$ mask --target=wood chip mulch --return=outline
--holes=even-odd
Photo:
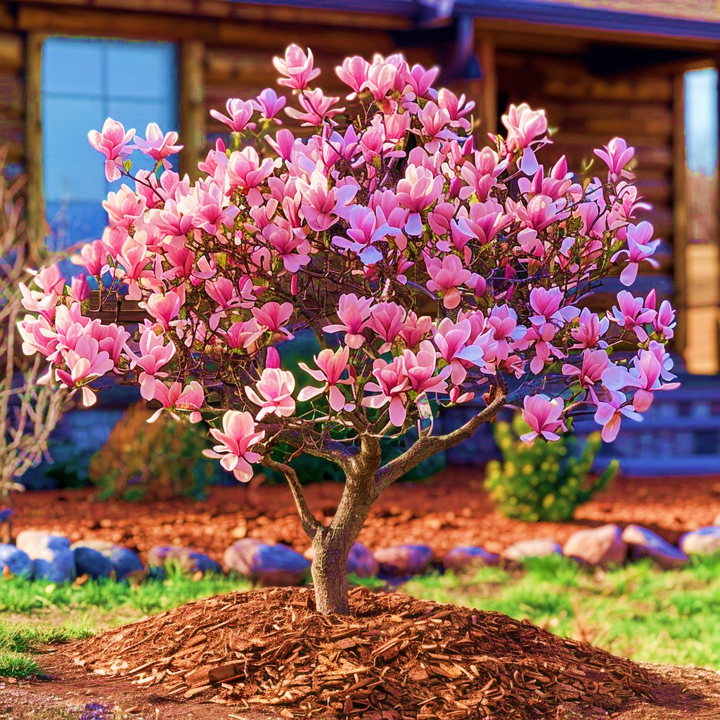
[[[631,661],[575,641],[557,637],[530,624],[495,613],[418,600],[400,594],[376,594],[361,588],[350,591],[351,615],[322,616],[315,611],[312,588],[275,588],[260,591],[236,592],[195,602],[70,646],[66,651],[84,669],[100,674],[130,676],[139,687],[159,686],[153,692],[177,699],[199,697],[244,709],[268,709],[285,718],[376,718],[384,720],[466,718],[480,720],[531,720],[554,717],[558,708],[567,702],[613,712],[631,699],[653,699],[648,673]]]

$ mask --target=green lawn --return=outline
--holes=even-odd
[[[560,556],[531,561],[525,571],[509,572],[496,568],[484,568],[473,576],[435,575],[414,580],[402,586],[401,591],[422,598],[502,612],[518,619],[528,619],[554,633],[589,642],[611,652],[641,661],[695,665],[720,670],[720,556],[693,559],[684,570],[662,571],[647,560],[608,572],[587,570]],[[2,581],[0,597],[0,676],[22,677],[38,671],[31,653],[37,647],[84,637],[108,627],[130,622],[192,600],[250,586],[236,579],[210,576],[196,583],[179,573],[173,573],[163,582],[152,581],[136,587],[109,581],[88,582],[79,587],[26,581],[19,578]]]

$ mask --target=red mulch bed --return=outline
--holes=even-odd
[[[461,545],[477,545],[496,553],[517,541],[533,538],[552,538],[561,543],[577,530],[613,522],[623,526],[633,522],[649,527],[673,543],[684,532],[711,524],[720,511],[720,477],[617,478],[608,489],[577,510],[573,523],[526,523],[505,518],[495,510],[482,486],[482,470],[452,466],[425,483],[391,485],[375,505],[359,539],[371,549],[406,543],[429,544],[439,561],[448,550]],[[206,553],[219,562],[226,547],[244,535],[272,543],[284,542],[302,553],[310,545],[300,526],[288,487],[265,484],[258,489],[255,508],[248,506],[246,486],[212,488],[208,501],[198,502],[185,499],[152,503],[97,502],[93,490],[69,490],[27,493],[15,497],[17,513],[14,530],[41,529],[67,535],[74,541],[81,539],[102,539],[120,543],[138,551],[144,557],[151,546],[163,544],[183,545]],[[331,518],[343,488],[338,482],[306,486],[309,505],[319,518]]]

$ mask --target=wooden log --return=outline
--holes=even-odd
[[[180,174],[187,173],[192,180],[198,179],[200,173],[197,167],[205,148],[205,122],[206,110],[204,102],[204,63],[205,47],[203,42],[198,40],[186,40],[180,44],[179,50],[180,60],[179,93],[179,127],[184,149],[180,156]]]
[[[486,136],[487,133],[497,133],[498,110],[498,84],[495,47],[492,38],[486,35],[479,35],[476,45],[476,53],[480,62],[482,77],[480,88],[479,104],[480,132],[481,136]]]
[[[39,250],[43,247],[48,231],[45,215],[43,188],[42,149],[41,83],[42,48],[45,37],[42,33],[31,32],[27,34],[25,47],[26,63],[25,80],[26,84],[25,135],[25,170],[27,179],[26,190],[27,195],[26,208],[30,246],[29,251],[29,261],[37,262]]]

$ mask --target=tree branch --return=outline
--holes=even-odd
[[[290,465],[275,461],[268,457],[264,457],[262,463],[266,466],[283,474],[288,482],[294,498],[300,517],[302,526],[308,537],[312,540],[322,527],[320,523],[310,510],[303,494],[301,485],[296,472]]]
[[[375,491],[377,496],[398,478],[425,460],[442,451],[450,448],[471,437],[478,428],[484,423],[492,420],[505,404],[508,398],[500,392],[490,404],[461,427],[445,435],[424,437],[415,442],[407,451],[378,470],[375,475]]]

